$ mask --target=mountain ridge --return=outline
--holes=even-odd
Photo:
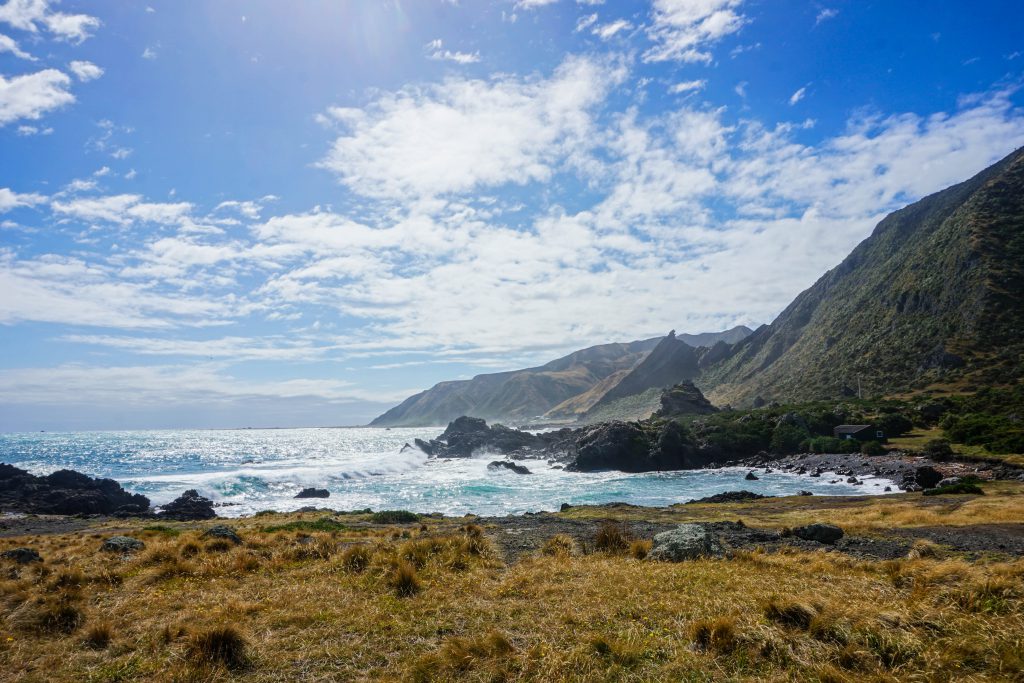
[[[493,421],[523,421],[546,415],[553,419],[571,419],[590,408],[607,390],[612,388],[664,338],[657,337],[633,342],[602,344],[579,350],[539,366],[524,369],[478,375],[468,380],[452,380],[440,382],[429,389],[411,396],[372,421],[369,426],[425,426],[445,424],[459,416],[466,415]],[[676,337],[682,343],[713,343],[722,339],[743,339],[751,330],[741,325],[719,333],[681,334]]]

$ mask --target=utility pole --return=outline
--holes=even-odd
[[[860,375],[858,375],[858,399],[862,400],[862,396],[861,379]]]

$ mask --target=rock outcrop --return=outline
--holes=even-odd
[[[161,517],[181,521],[187,521],[211,519],[217,517],[212,501],[202,496],[196,490],[192,489],[186,491],[174,501],[163,506],[159,515]]]
[[[680,415],[691,415],[695,414],[702,415],[717,412],[718,409],[707,400],[699,389],[691,381],[683,381],[663,391],[660,398],[661,408],[657,411],[656,416],[661,417],[668,417]]]
[[[705,526],[698,524],[681,524],[675,529],[660,533],[655,536],[653,548],[647,556],[649,560],[678,562],[708,557],[725,557],[725,548],[714,533]]]
[[[0,509],[40,514],[70,515],[75,514],[146,514],[151,502],[144,495],[128,493],[113,479],[93,478],[73,470],[60,470],[45,476],[36,476],[12,465],[0,463]]]
[[[438,438],[427,441],[415,439],[416,446],[429,456],[446,458],[471,457],[477,453],[494,453],[506,455],[519,454],[523,455],[536,454],[563,438],[568,430],[539,435],[497,424],[489,427],[484,419],[463,416],[452,421]]]
[[[844,535],[843,530],[839,527],[834,525],[823,523],[812,523],[812,524],[792,529],[793,535],[800,539],[807,540],[830,545],[835,543],[841,539]]]

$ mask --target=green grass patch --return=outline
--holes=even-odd
[[[178,537],[181,533],[181,529],[162,524],[154,524],[143,527],[142,531],[155,533],[169,537]]]
[[[330,517],[322,517],[316,520],[297,520],[277,525],[270,525],[262,527],[261,531],[268,533],[283,531],[328,532],[341,531],[349,528],[344,524]]]

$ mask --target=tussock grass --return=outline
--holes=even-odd
[[[106,649],[112,641],[114,633],[113,628],[109,622],[99,622],[88,627],[83,638],[83,644],[92,649],[99,650]]]
[[[188,652],[191,662],[202,665],[220,665],[230,669],[241,669],[249,664],[248,645],[246,640],[237,628],[231,625],[222,625],[196,631],[190,635],[188,645]]]
[[[391,586],[399,597],[410,597],[418,593],[422,588],[415,566],[405,561],[399,561],[395,567],[389,581]]]
[[[624,553],[629,549],[631,540],[628,533],[622,525],[614,522],[604,522],[599,528],[594,538],[594,546],[596,550],[613,554],[620,554]]]
[[[541,548],[541,553],[546,556],[565,557],[573,556],[579,554],[579,549],[575,541],[572,537],[565,534],[556,534],[545,541]]]
[[[629,548],[629,555],[635,559],[642,560],[646,558],[653,546],[653,541],[649,539],[638,539],[631,542]]]
[[[379,680],[635,681],[656,680],[1012,680],[1024,678],[1020,636],[1024,631],[1024,560],[964,560],[948,549],[887,562],[866,561],[834,552],[739,552],[731,559],[665,563],[637,562],[629,551],[574,554],[572,539],[549,540],[541,550],[506,566],[499,558],[486,528],[456,520],[431,519],[393,538],[397,527],[360,527],[331,531],[289,530],[260,534],[263,524],[302,520],[295,514],[237,521],[247,543],[228,551],[182,556],[181,549],[199,534],[186,526],[176,538],[155,533],[146,550],[128,559],[100,552],[91,531],[28,539],[0,539],[0,547],[33,546],[47,559],[44,565],[17,568],[16,576],[0,576],[0,659],[3,671],[29,672],[58,683],[94,680],[184,681]],[[242,638],[243,661],[208,654],[220,649],[196,645],[199,634],[230,623]],[[296,556],[300,534],[337,545],[337,552],[324,559]],[[91,630],[116,624],[115,636],[101,652],[88,644]],[[822,507],[798,508],[768,500],[770,514],[819,516]],[[946,504],[917,497],[905,509],[928,514]],[[991,514],[1006,514],[1004,493],[988,493]],[[762,522],[755,504],[741,515],[749,526]],[[116,530],[140,530],[142,522],[118,521]],[[69,616],[50,611],[63,606],[73,609]],[[734,508],[718,513],[735,520]],[[877,514],[870,505],[858,514]],[[403,580],[419,588],[403,590]]]

